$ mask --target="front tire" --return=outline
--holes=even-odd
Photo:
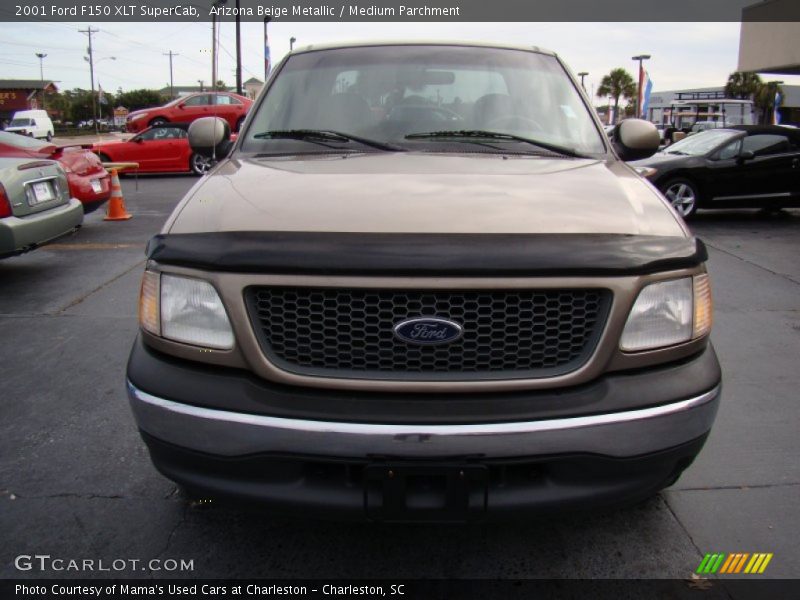
[[[692,181],[684,178],[677,178],[669,181],[661,186],[661,191],[674,208],[684,219],[688,219],[694,216],[698,207],[699,197],[697,187]]]
[[[201,176],[207,173],[212,165],[212,160],[209,158],[193,152],[189,160],[189,169],[194,175]]]
[[[53,138],[53,137],[52,133],[48,131],[46,135],[46,140],[47,142],[51,142]]]

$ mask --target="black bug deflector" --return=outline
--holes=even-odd
[[[292,232],[261,232],[242,231],[155,235],[150,241],[146,250],[147,257],[160,263],[216,271],[264,273],[397,276],[595,276],[643,275],[662,271],[695,267],[707,260],[707,251],[701,240],[692,237],[610,234],[438,234]]]

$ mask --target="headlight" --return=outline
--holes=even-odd
[[[128,121],[134,121],[142,118],[146,116],[146,114],[138,114],[128,117]]]
[[[223,304],[215,289],[210,283],[201,280],[146,271],[142,281],[139,309],[139,320],[143,329],[158,336],[184,343],[219,349],[231,349],[234,344],[233,332]]]
[[[659,348],[682,343],[707,335],[711,331],[712,319],[712,306],[710,285],[708,275],[702,274],[697,276],[653,283],[642,289],[630,313],[621,338],[620,346],[623,351],[632,352]]]

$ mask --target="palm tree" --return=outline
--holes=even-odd
[[[725,86],[725,95],[730,98],[745,99],[749,99],[755,95],[762,84],[762,80],[757,73],[749,72],[741,72],[737,71],[730,74],[727,82]]]
[[[760,114],[762,124],[771,124],[776,95],[779,91],[781,95],[781,104],[783,99],[783,91],[778,83],[774,82],[761,83],[755,92],[753,97],[754,103]]]
[[[611,96],[614,100],[614,121],[618,116],[618,110],[620,97],[627,99],[633,98],[637,92],[636,84],[631,74],[623,68],[615,68],[608,74],[603,77],[597,92],[597,97],[602,97]]]

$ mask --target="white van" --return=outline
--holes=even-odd
[[[5,131],[13,133],[18,133],[36,138],[44,138],[50,141],[54,134],[54,126],[48,114],[45,110],[26,110],[16,112]]]

